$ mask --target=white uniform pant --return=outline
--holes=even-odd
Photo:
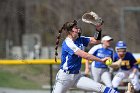
[[[108,87],[112,87],[111,77],[111,73],[110,73],[108,68],[97,68],[94,66],[94,62],[92,62],[91,67],[91,73],[94,80],[94,81],[98,82],[102,82]]]
[[[79,73],[80,74],[68,74],[64,72],[64,71],[60,69],[58,73],[57,72],[56,81],[53,89],[53,93],[66,93],[67,90],[72,87],[75,87],[89,91],[93,91],[103,93],[106,87],[103,85],[94,81],[91,79],[83,76]],[[113,91],[112,93],[114,93]]]
[[[132,74],[132,70],[125,71],[121,70],[118,71],[118,72],[114,77],[112,81],[113,87],[116,88],[118,87],[120,83],[123,79],[128,78],[129,81],[133,84],[134,88],[136,91],[140,90],[140,86],[138,74],[137,72],[133,79],[131,79],[128,77]]]

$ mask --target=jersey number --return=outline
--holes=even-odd
[[[130,62],[127,60],[123,60],[121,64],[121,66],[127,66],[125,67],[129,69],[130,67]]]

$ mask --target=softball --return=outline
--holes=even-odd
[[[112,64],[112,59],[110,58],[107,60],[106,60],[105,64],[109,66]]]

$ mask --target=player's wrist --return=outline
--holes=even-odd
[[[102,59],[101,60],[100,62],[105,63],[106,60]]]
[[[96,32],[94,34],[94,38],[97,40],[101,40],[101,35],[102,31],[97,31],[96,29]]]

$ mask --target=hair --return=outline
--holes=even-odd
[[[62,31],[65,30],[67,32],[71,31],[74,26],[77,25],[77,21],[75,20],[71,21],[73,22],[67,22],[63,25],[59,31],[59,33],[56,40],[55,53],[55,62],[57,62],[58,51],[57,53],[57,51],[60,40]]]

